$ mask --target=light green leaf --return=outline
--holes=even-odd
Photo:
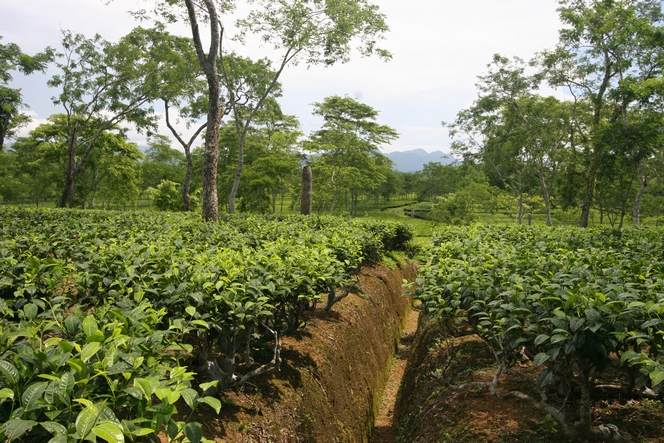
[[[0,400],[11,399],[13,400],[15,395],[13,390],[8,388],[4,388],[0,389]]]
[[[94,409],[88,408],[84,408],[78,415],[75,422],[76,430],[80,437],[80,439],[85,439],[95,426],[97,419],[97,415]]]
[[[99,330],[98,325],[96,319],[92,316],[88,316],[83,320],[82,325],[83,330],[87,337],[89,337],[96,333]]]
[[[188,388],[180,392],[181,395],[185,402],[189,407],[191,410],[195,409],[196,401],[197,400],[199,396],[197,392],[194,389]]]
[[[33,320],[37,317],[38,313],[38,306],[33,303],[28,303],[23,307],[23,311],[27,320]]]
[[[654,387],[664,381],[664,371],[660,370],[655,370],[651,372],[650,372],[649,376],[652,382],[652,386]]]
[[[199,404],[200,403],[205,403],[212,407],[216,412],[218,415],[219,413],[222,405],[220,400],[214,397],[209,396],[205,396],[198,399]]]
[[[80,355],[80,359],[85,363],[98,352],[101,347],[101,342],[92,342],[85,345],[85,347],[81,350]]]
[[[92,431],[96,436],[110,443],[124,443],[125,439],[122,429],[118,424],[110,422],[104,422],[94,427]]]

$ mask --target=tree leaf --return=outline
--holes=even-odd
[[[0,400],[12,399],[12,401],[15,397],[14,391],[12,389],[8,388],[3,388],[1,389],[0,390]]]
[[[534,341],[534,345],[537,346],[539,346],[550,338],[550,336],[546,334],[539,334]]]
[[[97,353],[101,347],[101,343],[97,341],[86,344],[81,351],[79,356],[81,360],[85,363]]]
[[[205,396],[198,399],[198,402],[207,404],[213,408],[216,412],[218,415],[220,411],[222,406],[222,405],[220,400],[214,397],[210,396]]]
[[[185,402],[189,407],[190,409],[194,410],[196,405],[196,403],[199,397],[198,393],[193,389],[189,388],[183,389],[180,393]]]
[[[576,317],[572,317],[570,320],[570,328],[572,332],[576,332],[585,322],[585,318]]]
[[[39,424],[50,433],[56,436],[63,436],[67,434],[67,429],[61,424],[57,422],[51,421],[46,421]]]
[[[99,330],[98,325],[96,319],[92,316],[87,316],[83,321],[82,323],[82,327],[86,337],[89,337],[96,333]]]

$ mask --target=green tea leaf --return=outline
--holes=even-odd
[[[40,425],[50,433],[56,436],[66,436],[68,430],[63,425],[57,422],[51,421],[41,422]]]
[[[212,407],[216,412],[218,414],[220,413],[221,407],[222,405],[220,400],[214,397],[209,396],[205,396],[198,399],[199,403],[205,403]]]
[[[85,347],[81,350],[79,358],[85,363],[97,353],[101,347],[101,342],[92,342],[85,345]]]
[[[200,443],[202,439],[203,435],[201,424],[196,422],[192,422],[190,423],[186,423],[183,427],[184,434],[188,438],[191,443]]]
[[[545,353],[539,353],[535,356],[534,360],[534,364],[539,367],[540,366],[550,359],[550,358],[549,354]]]
[[[32,384],[26,388],[21,397],[21,402],[24,409],[30,409],[42,396],[48,385],[48,382],[38,382]]]
[[[651,372],[650,372],[649,376],[652,382],[652,386],[654,387],[663,382],[664,380],[664,371],[662,370],[655,370]]]
[[[10,399],[13,400],[15,395],[13,390],[8,388],[4,388],[0,389],[0,400]]]
[[[0,373],[7,379],[10,384],[17,384],[19,380],[19,372],[12,364],[5,360],[0,360]]]
[[[4,433],[7,438],[8,442],[18,439],[31,429],[39,423],[32,420],[12,419],[7,421],[4,427],[5,429]]]
[[[82,325],[82,327],[84,332],[87,337],[89,337],[94,334],[99,330],[98,325],[96,319],[92,316],[88,316],[83,320]]]
[[[98,437],[110,443],[124,443],[125,439],[122,429],[118,424],[110,422],[104,422],[92,428],[92,433]]]
[[[75,424],[76,430],[80,437],[80,439],[85,439],[95,426],[97,419],[97,414],[93,409],[86,407],[77,416]]]

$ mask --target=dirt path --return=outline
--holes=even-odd
[[[382,394],[372,436],[369,443],[394,443],[397,435],[396,423],[394,423],[394,411],[398,393],[411,349],[411,345],[416,331],[420,312],[416,309],[412,309],[406,320],[397,353],[393,362],[384,391]]]

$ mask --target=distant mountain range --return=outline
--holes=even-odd
[[[416,150],[404,151],[400,151],[384,154],[394,162],[394,169],[401,172],[412,172],[421,171],[425,163],[434,162],[444,164],[451,164],[456,160],[448,154],[441,151],[436,151],[429,153],[422,149],[414,149]]]

